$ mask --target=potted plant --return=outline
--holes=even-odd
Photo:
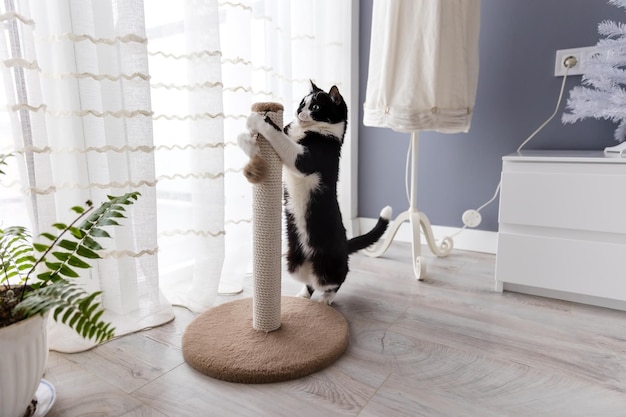
[[[79,277],[78,270],[90,268],[92,260],[100,258],[99,252],[104,249],[98,241],[110,237],[105,228],[119,225],[118,220],[124,217],[125,206],[132,204],[140,194],[134,191],[120,196],[108,196],[108,200],[96,207],[88,200],[85,205],[71,207],[76,214],[71,224],[55,223],[50,226],[55,231],[42,233],[39,239],[33,240],[27,229],[21,226],[4,227],[0,218],[0,370],[0,415],[4,417],[21,417],[27,414],[44,371],[47,357],[46,323],[48,316],[68,325],[84,338],[91,339],[99,343],[114,337],[114,328],[100,318],[104,312],[99,303],[100,292],[89,293],[74,281]],[[10,155],[0,155],[0,174],[4,174],[2,169]]]

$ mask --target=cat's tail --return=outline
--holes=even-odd
[[[381,210],[377,223],[370,231],[365,234],[353,238],[347,241],[348,249],[348,253],[352,253],[364,249],[377,242],[382,236],[386,230],[389,224],[392,213],[392,207],[387,206]]]

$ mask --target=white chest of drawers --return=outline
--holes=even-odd
[[[626,310],[626,158],[608,157],[601,151],[526,151],[503,157],[502,179],[500,199],[498,240],[496,259],[496,291],[509,290]]]

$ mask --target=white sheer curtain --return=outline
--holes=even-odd
[[[286,122],[292,117],[299,102],[309,89],[309,78],[327,88],[336,83],[347,99],[351,98],[349,61],[350,53],[350,1],[251,1],[237,2],[193,1],[181,2],[173,9],[171,1],[145,1],[152,90],[156,168],[158,180],[160,268],[162,277],[161,285],[172,302],[200,311],[212,305],[218,289],[224,294],[241,291],[243,278],[251,269],[251,188],[240,171],[248,160],[236,144],[236,137],[245,127],[245,121],[254,102],[273,101],[284,104]]]
[[[3,142],[12,137],[11,151],[17,152],[14,162],[21,168],[21,188],[27,196],[21,201],[32,214],[32,229],[35,235],[45,230],[57,219],[68,223],[72,216],[70,207],[90,199],[96,203],[106,200],[106,194],[119,195],[132,190],[140,191],[142,196],[130,209],[124,226],[112,231],[116,237],[105,243],[108,251],[104,259],[80,278],[88,290],[103,290],[102,302],[107,308],[106,318],[114,322],[118,335],[172,320],[173,313],[169,303],[161,294],[158,283],[154,160],[152,153],[152,115],[148,79],[148,65],[142,3],[138,1],[111,2],[54,1],[44,2],[4,2],[2,41],[2,67],[13,134],[3,132]],[[50,334],[50,348],[65,351],[79,350],[91,346],[64,326],[53,325]]]
[[[0,117],[0,153],[17,153],[0,184],[0,218],[4,224],[30,225],[36,234],[55,220],[68,220],[71,206],[86,200],[102,201],[106,195],[138,190],[143,194],[131,209],[123,227],[115,229],[115,238],[107,243],[108,255],[81,280],[92,290],[101,289],[108,317],[115,323],[118,335],[166,322],[173,317],[171,304],[182,305],[199,312],[213,305],[219,287],[223,293],[238,292],[251,264],[251,187],[240,172],[247,159],[236,145],[236,135],[243,130],[252,102],[275,101],[285,105],[285,121],[290,120],[311,79],[326,89],[336,83],[347,101],[351,101],[350,22],[351,0],[219,2],[215,1],[67,0],[6,0],[2,9],[0,50],[5,102]],[[51,348],[64,351],[81,350],[89,346],[60,327],[51,333]]]

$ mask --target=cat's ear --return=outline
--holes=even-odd
[[[329,94],[334,103],[338,105],[339,104],[343,103],[343,98],[339,92],[337,86],[332,86],[330,90],[329,89]]]
[[[311,87],[311,92],[318,92],[323,90],[321,89],[315,85],[315,83],[311,80],[310,79]]]

